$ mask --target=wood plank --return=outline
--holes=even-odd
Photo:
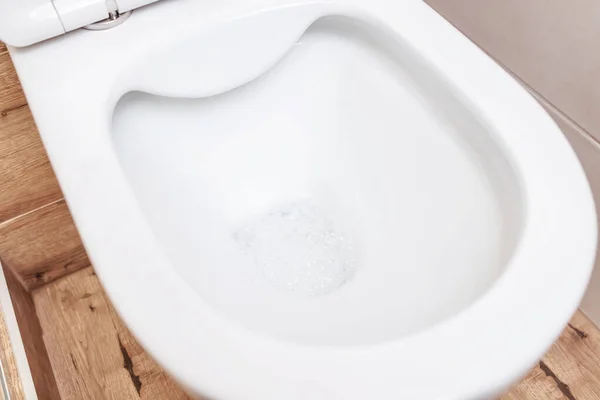
[[[63,400],[102,399],[188,399],[187,395],[148,357],[122,324],[106,297],[92,268],[86,268],[33,291],[33,296],[48,352],[56,377],[61,396]]]
[[[37,394],[39,400],[60,400],[59,394],[50,362],[42,336],[42,330],[30,294],[26,291],[12,272],[3,261],[2,265],[19,328]]]
[[[2,190],[0,194],[0,223],[62,198],[62,194],[40,139],[30,111],[27,105],[7,112],[0,113],[0,184]]]
[[[25,105],[26,101],[24,94],[22,90],[11,60],[5,45],[0,41],[0,114],[5,112]]]
[[[158,399],[181,400],[191,399],[156,363],[135,340],[131,334],[127,329],[112,307],[110,307],[112,320],[116,329],[125,359],[129,358],[131,367],[130,371],[139,391],[139,394],[142,399]]]
[[[500,398],[500,400],[569,400],[560,390],[557,386],[555,381],[544,372],[538,364],[531,373],[521,382],[512,388],[510,392]]]
[[[6,222],[0,225],[0,255],[5,263],[12,269],[28,291],[55,280],[63,276],[90,265],[89,261],[64,200],[61,200]]]
[[[4,316],[5,311],[3,308],[0,312],[0,360],[5,378],[6,388],[11,399],[25,399],[25,393],[22,385],[18,367],[14,353],[10,335]]]
[[[583,313],[577,312],[568,327],[544,358],[545,365],[555,375],[557,383],[563,382],[558,386],[562,386],[564,392],[570,395],[572,399],[600,399],[600,332]]]
[[[531,373],[508,393],[501,398],[501,400],[544,400],[548,399],[585,400],[595,400],[600,399],[600,331],[581,311],[577,311],[560,337]]]
[[[136,397],[137,391],[126,368],[123,368],[124,363],[117,334],[110,315],[109,306],[104,298],[91,269],[85,269],[39,289],[32,294],[51,363],[57,378],[58,387],[62,399],[127,399]]]

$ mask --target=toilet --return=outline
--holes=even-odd
[[[48,155],[95,270],[114,306],[141,344],[190,394],[217,399],[490,399],[501,394],[527,373],[559,335],[582,298],[593,266],[596,244],[595,207],[583,170],[562,133],[539,104],[505,71],[421,0],[202,0],[152,1],[0,0],[0,39],[7,43]]]

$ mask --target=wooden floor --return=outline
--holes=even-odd
[[[544,400],[562,399],[575,400],[593,400],[600,399],[600,331],[582,312],[577,312],[560,337],[544,357],[525,379],[501,399],[515,400],[519,399]]]

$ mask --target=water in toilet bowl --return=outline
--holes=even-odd
[[[125,95],[116,107],[113,123],[113,141],[123,168],[157,238],[172,261],[172,267],[204,302],[244,327],[278,339],[311,344],[352,345],[382,342],[417,332],[465,309],[485,293],[502,273],[519,239],[521,206],[517,181],[494,133],[435,72],[415,59],[409,49],[383,46],[368,29],[340,19],[325,19],[312,25],[281,61],[258,79],[216,96],[192,99],[165,97],[136,92]]]

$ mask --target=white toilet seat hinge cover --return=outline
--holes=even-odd
[[[64,28],[65,33],[108,18],[111,12],[117,11],[112,9],[117,5],[113,0],[53,0],[53,4]]]
[[[158,0],[30,0],[26,1],[18,0],[0,0],[0,40],[10,45],[18,47],[27,46],[101,21],[108,20],[114,21],[120,15],[139,7],[152,3]]]
[[[103,20],[109,20],[114,21],[119,15],[131,10],[156,1],[157,0],[59,0],[52,1],[64,28],[65,32],[67,32],[87,26]]]

